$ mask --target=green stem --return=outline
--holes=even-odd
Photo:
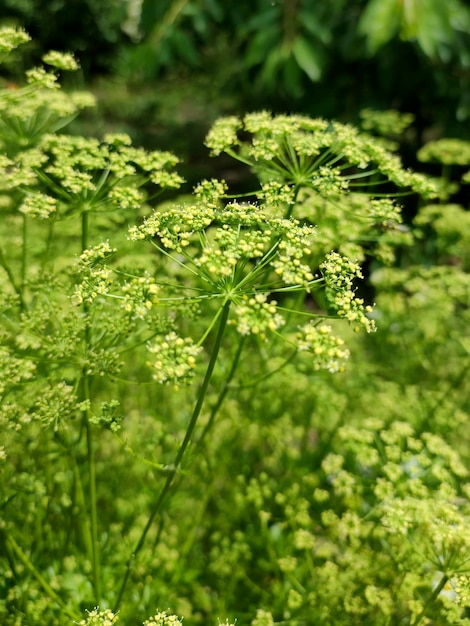
[[[80,534],[88,556],[91,562],[93,559],[93,543],[91,530],[87,514],[87,509],[83,486],[78,464],[74,456],[73,470],[75,481],[75,494],[79,511],[80,525]]]
[[[25,567],[34,577],[50,598],[57,603],[68,617],[75,621],[79,620],[80,616],[71,611],[60,597],[43,577],[28,557],[19,546],[11,535],[7,535],[6,540],[7,544],[11,550],[17,557]]]
[[[95,594],[95,602],[99,606],[101,597],[101,578],[100,555],[98,537],[97,497],[96,484],[96,468],[93,441],[92,427],[88,418],[88,412],[85,413],[85,422],[87,449],[87,461],[89,480],[89,501],[92,547],[92,560],[93,586]],[[89,381],[87,376],[83,380],[84,386],[87,390],[89,399],[88,385]]]
[[[138,556],[144,545],[148,533],[154,521],[169,493],[181,463],[192,437],[196,425],[201,412],[214,369],[221,346],[228,319],[230,307],[230,302],[228,299],[223,306],[216,337],[215,340],[209,362],[187,430],[185,436],[176,456],[173,469],[168,475],[159,496],[154,505],[149,516],[147,523],[132,554],[128,560],[126,565],[126,569],[114,610],[115,613],[120,605],[132,570]]]
[[[81,240],[81,250],[82,252],[88,248],[88,239],[89,227],[88,212],[84,210],[81,215],[82,219]]]
[[[425,616],[428,609],[435,601],[445,586],[449,579],[448,574],[443,574],[441,579],[431,595],[424,606],[422,611],[411,625],[412,626],[417,626],[422,620]]]
[[[28,236],[27,227],[27,217],[24,213],[23,216],[22,242],[21,272],[21,290],[23,294],[24,292],[26,277],[27,252],[27,234]]]
[[[98,535],[97,495],[96,484],[96,468],[93,439],[92,427],[89,420],[89,411],[84,409],[83,416],[83,422],[86,434],[87,458],[87,463],[89,486],[88,488],[92,551],[92,569],[93,587],[95,595],[95,602],[99,605],[101,597],[101,578],[100,555]],[[89,226],[88,211],[82,211],[82,221],[81,244],[82,252],[87,249],[88,245]],[[85,367],[82,372],[82,377],[81,381],[82,389],[82,401],[90,401],[91,397],[90,386],[90,379]],[[84,333],[85,353],[89,353],[90,339],[90,330],[88,305],[85,303],[83,307],[85,318],[85,331]]]
[[[3,268],[7,275],[13,288],[19,299],[21,309],[24,309],[25,305],[23,297],[22,289],[18,286],[15,280],[12,270],[8,264],[5,256],[2,249],[0,247],[0,264]]]
[[[231,388],[230,384],[235,374],[238,365],[245,341],[245,337],[241,337],[238,347],[233,360],[231,368],[218,397],[217,401],[213,407],[208,421],[197,443],[198,447],[202,443],[211,428],[228,392]]]
[[[285,215],[285,219],[289,219],[291,217],[295,207],[297,203],[298,196],[300,191],[300,186],[296,185],[294,192],[294,195],[292,204],[288,205],[287,210]]]
[[[165,35],[178,18],[188,1],[189,0],[174,0],[168,9],[165,15],[153,32],[150,37],[150,42],[154,48],[158,48]]]

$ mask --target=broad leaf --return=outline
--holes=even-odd
[[[307,41],[304,37],[298,36],[295,40],[292,46],[292,53],[298,65],[307,75],[311,81],[317,81],[321,78],[322,72],[321,62],[315,52],[314,46]]]
[[[403,3],[399,0],[370,0],[360,19],[358,27],[360,33],[366,36],[369,51],[372,55],[381,47],[393,38],[399,31],[402,18],[403,8]]]

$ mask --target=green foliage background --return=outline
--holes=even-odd
[[[329,2],[245,2],[143,2],[132,23],[129,2],[34,2],[7,0],[0,18],[22,22],[39,37],[26,46],[26,66],[48,48],[76,48],[82,61],[82,77],[64,80],[69,90],[58,90],[41,74],[24,87],[20,54],[7,59],[0,101],[1,184],[0,621],[7,626],[63,625],[158,624],[216,624],[218,620],[254,626],[329,624],[470,624],[469,408],[470,226],[468,207],[470,148],[467,142],[469,13],[463,2],[414,1]],[[280,213],[319,230],[313,248],[283,258],[293,273],[306,256],[316,278],[330,250],[360,262],[366,281],[355,271],[353,297],[376,305],[348,327],[341,319],[325,319],[351,352],[345,371],[324,371],[322,335],[305,326],[308,319],[351,314],[323,289],[270,292],[269,280],[234,295],[227,286],[225,261],[235,258],[242,276],[256,267],[249,246],[266,244],[266,223],[287,238],[289,230],[272,220]],[[186,144],[221,114],[263,108],[358,120],[360,132],[338,124],[292,117],[223,117],[212,126],[204,148]],[[102,108],[90,113],[91,98],[75,90],[91,78]],[[396,168],[396,150],[435,180]],[[219,312],[234,297],[224,340],[218,345]],[[123,128],[153,151],[132,148],[129,137],[102,133]],[[377,322],[374,335],[353,332],[358,320]],[[325,369],[342,369],[343,343],[328,344],[339,364]],[[178,458],[194,415],[198,421],[187,451]],[[209,171],[209,178],[227,178],[227,188],[213,181],[191,189]],[[186,169],[164,148],[191,156]],[[355,151],[375,157],[364,172]],[[268,209],[273,212],[254,223],[248,215]],[[411,110],[411,115],[360,108]],[[166,488],[172,497],[157,505]],[[120,604],[118,617],[105,613]],[[74,38],[66,38],[73,17]],[[310,352],[296,348],[308,340]]]
[[[454,120],[467,120],[470,110],[470,10],[462,0],[409,0],[331,0],[324,2],[309,0],[270,0],[242,1],[235,4],[214,0],[101,0],[97,2],[78,0],[48,2],[41,0],[5,0],[0,11],[0,19],[22,24],[32,34],[39,49],[72,50],[78,54],[87,77],[103,72],[120,77],[131,84],[134,98],[144,85],[158,91],[166,80],[191,81],[193,90],[210,90],[210,98],[216,100],[217,115],[227,104],[234,109],[298,110],[313,115],[352,119],[363,107],[390,108],[413,112],[417,117],[419,127],[439,124],[455,129]]]

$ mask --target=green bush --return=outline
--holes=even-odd
[[[186,624],[216,624],[218,619],[255,626],[325,624],[469,624],[470,487],[468,481],[468,399],[464,392],[468,362],[469,290],[466,213],[455,201],[458,190],[449,170],[449,145],[424,147],[421,159],[438,158],[446,165],[436,180],[404,168],[389,143],[410,120],[392,114],[363,114],[368,132],[335,121],[261,112],[218,119],[205,139],[213,156],[224,154],[248,170],[252,188],[241,197],[222,179],[203,180],[191,191],[185,189],[174,154],[135,147],[124,133],[89,138],[58,133],[91,99],[83,94],[66,93],[58,87],[57,71],[77,68],[72,56],[49,52],[43,59],[56,70],[33,69],[25,85],[0,91],[1,196],[0,277],[2,292],[0,338],[0,497],[1,621],[5,626],[141,624],[155,626]],[[412,225],[402,224],[399,194],[417,194],[423,203]],[[0,50],[5,56],[29,38],[23,31],[1,30]],[[368,296],[362,265],[370,275],[376,306]],[[386,140],[371,136],[373,128],[387,132]]]

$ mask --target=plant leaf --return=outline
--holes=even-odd
[[[398,0],[370,0],[361,16],[358,26],[359,33],[366,36],[369,53],[374,54],[380,48],[393,38],[399,32],[403,11],[403,4]]]
[[[292,53],[298,65],[307,75],[313,83],[321,78],[322,72],[321,62],[315,52],[314,46],[310,44],[304,37],[298,36],[294,41],[292,48]]]

